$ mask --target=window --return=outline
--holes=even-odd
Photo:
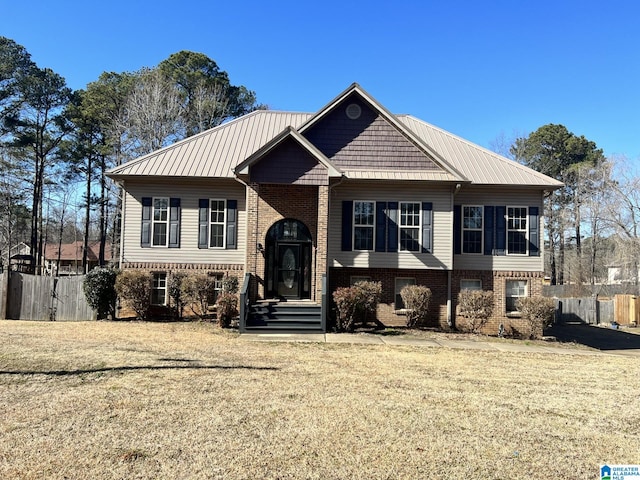
[[[216,273],[209,273],[213,284],[213,287],[208,296],[207,300],[209,305],[214,305],[216,302],[219,295],[222,290],[222,285],[223,275]]]
[[[483,206],[463,206],[462,239],[462,253],[469,253],[478,254],[482,253]]]
[[[507,207],[507,250],[508,254],[527,254],[527,207]]]
[[[375,214],[375,202],[367,201],[354,201],[354,239],[353,250],[374,250],[374,236]]]
[[[399,214],[400,218],[400,251],[420,251],[420,203],[416,202],[400,202],[400,210]]]
[[[210,214],[209,219],[210,223],[209,234],[209,246],[216,248],[224,248],[224,244],[225,238],[224,239],[225,225],[225,200],[212,199],[210,202]]]
[[[168,223],[169,199],[165,197],[153,199],[152,228],[152,246],[167,246],[167,241]]]
[[[481,280],[477,279],[462,279],[460,285],[460,289],[463,290],[482,290],[482,284]]]
[[[506,312],[518,312],[517,303],[518,299],[522,298],[527,296],[527,280],[507,280],[505,288],[506,306]]]
[[[166,284],[167,277],[167,273],[154,273],[153,278],[151,300],[151,305],[166,305],[167,283]]]
[[[416,283],[415,278],[403,278],[399,277],[395,279],[395,310],[401,310],[405,308],[405,306],[400,293],[403,287],[410,285],[415,285]]]

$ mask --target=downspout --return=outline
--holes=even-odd
[[[120,194],[122,197],[121,201],[120,224],[120,242],[119,263],[118,268],[122,268],[124,260],[124,237],[123,233],[125,225],[126,215],[126,196],[124,188],[124,179],[117,183],[120,185]]]
[[[455,330],[455,316],[453,311],[452,290],[452,280],[453,260],[452,262],[452,269],[447,270],[447,323],[449,327],[453,330]],[[461,189],[462,186],[459,182],[455,187],[453,192],[452,199],[452,213],[453,211],[453,200]],[[455,251],[452,256],[452,260],[455,255]],[[455,231],[453,233],[455,236]]]

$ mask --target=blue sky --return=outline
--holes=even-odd
[[[636,164],[640,163],[640,2],[633,0],[587,0],[385,1],[221,1],[214,0],[89,2],[77,0],[0,0],[0,33],[25,47],[39,66],[49,67],[66,78],[71,88],[83,88],[105,71],[123,72],[154,66],[180,49],[205,53],[229,74],[232,83],[255,91],[259,101],[276,110],[316,111],[355,81],[394,113],[409,113],[487,148],[500,136],[525,135],[547,123],[563,123],[569,130],[596,142],[608,155],[623,154]]]

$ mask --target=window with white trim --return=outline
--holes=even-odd
[[[399,233],[399,247],[400,251],[420,251],[421,207],[419,202],[400,202],[399,219],[400,226]]]
[[[467,253],[478,254],[482,253],[483,231],[483,206],[463,206],[462,223],[462,252]]]
[[[210,199],[209,220],[209,247],[216,248],[225,248],[226,214],[225,216],[226,209],[226,200],[222,199]]]
[[[528,282],[525,280],[506,280],[505,287],[506,313],[514,312],[518,312],[517,303],[519,299],[527,296],[527,292]]]
[[[414,285],[416,284],[416,279],[407,277],[395,277],[395,310],[401,310],[405,309],[404,302],[400,293],[405,286]]]
[[[507,254],[517,254],[526,255],[528,250],[527,229],[527,225],[528,207],[507,207]]]
[[[151,296],[151,305],[166,305],[167,287],[167,274],[158,272],[153,274]]]
[[[374,249],[374,237],[375,215],[375,202],[371,201],[354,201],[353,229],[353,250],[366,250],[370,251]]]
[[[482,289],[482,281],[478,279],[462,279],[460,283],[460,289],[463,290],[470,290],[481,291]]]
[[[209,293],[207,300],[210,306],[216,304],[217,299],[221,292],[222,288],[223,274],[217,273],[209,273],[209,276],[212,282],[212,288]]]
[[[168,235],[169,211],[169,197],[160,197],[158,198],[153,198],[152,227],[152,246],[167,246]]]

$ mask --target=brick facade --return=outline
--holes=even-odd
[[[170,274],[182,273],[187,275],[192,274],[228,275],[237,277],[239,282],[239,286],[241,286],[244,273],[244,265],[240,264],[215,264],[193,263],[140,262],[125,262],[120,265],[122,270],[134,269],[140,271],[151,273],[166,273],[168,277]],[[152,305],[150,308],[150,313],[153,318],[172,317],[172,312],[168,306]],[[117,312],[117,318],[130,318],[135,316],[135,312],[123,305],[120,305]]]
[[[483,290],[494,291],[494,313],[484,328],[482,333],[497,334],[501,323],[507,332],[516,330],[520,331],[527,330],[524,321],[516,314],[506,314],[506,285],[508,280],[522,280],[527,282],[526,295],[530,297],[535,296],[542,296],[543,272],[492,271],[460,270],[453,270],[452,275],[452,299],[454,306],[454,311],[457,311],[457,299],[460,292],[461,280],[480,280]],[[465,319],[456,315],[456,325],[464,329]]]
[[[259,251],[258,244],[265,245],[267,233],[271,226],[278,221],[286,218],[298,220],[306,225],[312,237],[312,256],[311,263],[314,273],[311,278],[311,300],[319,301],[321,294],[321,279],[325,271],[327,255],[328,190],[327,186],[287,185],[275,184],[257,184],[253,183],[249,187],[247,210],[248,236],[247,251],[247,272],[254,273],[255,281],[252,291],[252,298],[265,298],[265,260],[264,251]]]
[[[395,304],[395,286],[396,278],[415,278],[416,284],[430,287],[432,296],[429,312],[428,327],[441,328],[447,328],[447,272],[442,270],[412,269],[376,269],[354,268],[330,268],[329,275],[329,294],[337,288],[350,286],[352,277],[369,277],[371,281],[382,282],[382,297],[378,309],[378,320],[388,326],[401,326],[406,325],[406,317],[400,313],[396,313]],[[330,312],[333,318],[335,319],[335,312]]]

